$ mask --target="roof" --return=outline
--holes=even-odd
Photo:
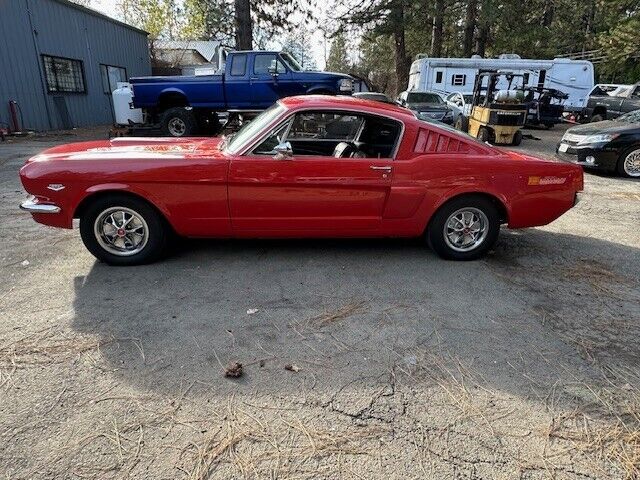
[[[185,41],[163,40],[159,40],[154,43],[154,48],[158,49],[173,50],[196,50],[207,62],[211,62],[221,44],[219,41],[205,41],[189,40]]]
[[[415,115],[409,110],[403,107],[396,105],[344,95],[303,95],[301,96],[287,97],[280,100],[283,105],[292,108],[334,108],[338,110],[342,108],[349,109],[361,109],[373,114],[388,115],[396,118],[405,120],[409,119],[416,120]]]
[[[75,3],[68,0],[50,0],[58,3],[68,7],[73,8],[82,12],[102,19],[140,33],[148,37],[148,32],[121,21],[99,12],[91,8],[80,5]]]

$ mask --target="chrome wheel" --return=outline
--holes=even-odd
[[[149,238],[149,229],[147,224],[143,217],[133,210],[125,207],[112,207],[105,210],[98,215],[94,223],[94,235],[100,246],[109,253],[119,256],[129,256],[134,255],[143,250],[147,243]]]
[[[624,161],[623,166],[625,172],[628,176],[633,177],[640,177],[640,149],[631,152],[627,155]]]
[[[170,119],[167,125],[168,130],[171,135],[177,137],[183,136],[187,129],[186,124],[182,119],[175,117]]]
[[[487,236],[489,228],[489,222],[487,216],[482,210],[472,207],[464,207],[452,213],[448,218],[444,226],[444,238],[447,245],[456,252],[468,252],[474,250],[482,244]]]

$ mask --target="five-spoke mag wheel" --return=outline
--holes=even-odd
[[[446,259],[459,260],[472,260],[483,256],[494,244],[498,237],[501,220],[497,204],[491,198],[481,195],[472,194],[454,198],[439,208],[433,216],[426,233],[428,243],[437,254]]]
[[[114,265],[135,265],[153,262],[162,256],[166,249],[170,230],[161,214],[151,205],[145,201],[136,197],[124,194],[106,194],[97,198],[86,207],[80,218],[80,231],[83,242],[89,251],[97,258],[106,263]]]

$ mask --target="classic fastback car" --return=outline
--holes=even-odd
[[[42,224],[71,229],[74,217],[79,219],[81,239],[92,254],[108,264],[129,265],[150,262],[160,258],[173,234],[189,237],[423,237],[442,258],[468,260],[483,256],[495,243],[502,223],[514,229],[548,224],[572,207],[584,183],[580,166],[548,161],[493,148],[444,125],[420,121],[406,108],[348,97],[306,96],[282,99],[233,136],[222,139],[204,138],[127,138],[70,144],[52,148],[28,160],[20,173],[24,188],[33,196],[20,206]]]

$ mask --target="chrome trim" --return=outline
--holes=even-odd
[[[40,204],[36,203],[33,199],[27,199],[20,205],[20,209],[27,212],[32,213],[55,214],[60,213],[61,209],[59,206],[51,204]]]
[[[391,166],[380,166],[372,165],[371,164],[370,169],[375,170],[380,170],[384,171],[389,172],[393,169],[392,168]]]
[[[47,189],[57,192],[58,191],[60,191],[66,188],[64,184],[49,184],[47,187]]]
[[[328,111],[345,112],[354,114],[375,116],[385,118],[397,122],[401,124],[401,129],[399,139],[396,144],[389,159],[394,160],[403,141],[406,128],[404,121],[390,115],[386,115],[381,113],[373,113],[366,111],[354,109],[329,107],[316,107],[302,108],[293,110],[285,107],[284,122],[280,118],[273,122],[274,127],[270,126],[265,129],[263,135],[257,136],[258,140],[246,143],[244,148],[240,148],[236,155],[240,156],[244,156],[248,154],[272,132],[282,126],[286,121],[291,120],[295,114],[308,111]],[[282,102],[276,102],[283,106]]]

